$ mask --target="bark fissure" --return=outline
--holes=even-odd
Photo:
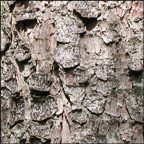
[[[97,22],[97,18],[92,18],[94,17],[89,18],[85,17],[82,17],[81,14],[74,9],[73,12],[74,16],[75,14],[76,16],[77,17],[82,20],[82,21],[86,27],[86,28],[89,32],[91,30],[96,26]]]

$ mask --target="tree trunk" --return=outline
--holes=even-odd
[[[33,144],[64,143],[143,143],[143,71],[143,1],[60,1],[1,1],[1,97],[1,137],[2,143],[29,143]]]

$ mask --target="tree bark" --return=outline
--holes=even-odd
[[[54,143],[143,143],[143,73],[143,1],[46,1],[1,1],[1,139],[2,143],[29,143],[33,144]]]

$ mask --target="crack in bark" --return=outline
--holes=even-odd
[[[66,142],[65,141],[65,135],[66,137],[65,132],[66,131],[68,130],[69,132],[70,134],[70,125],[69,121],[67,117],[71,112],[70,111],[67,115],[66,113],[68,112],[65,111],[66,107],[64,107],[68,104],[64,104],[63,106],[62,119],[62,131],[61,129],[62,133],[61,142],[60,143]],[[64,88],[63,87],[63,83],[60,77],[59,72],[59,67],[55,61],[53,64],[53,69],[52,73],[57,77],[59,78],[60,87],[62,92],[70,105],[71,108],[72,102],[70,100],[70,99],[66,93],[65,92]],[[68,125],[68,129],[67,128]]]
[[[126,105],[125,99],[124,98],[124,102],[126,110],[130,119],[133,121],[133,119],[132,118]]]
[[[15,26],[16,28],[19,32],[25,30],[23,31],[27,31],[27,28],[29,28],[33,29],[37,23],[37,19],[33,19],[35,20],[28,20],[18,21],[16,25]]]
[[[15,7],[16,3],[14,2],[13,4],[9,6],[10,8],[10,13],[13,13],[13,11]]]
[[[57,45],[58,47],[61,43],[61,45],[68,44],[71,42],[66,42],[60,41],[62,42],[58,41],[57,40]]]
[[[57,65],[52,67],[57,67],[55,68],[57,69],[54,68],[53,72],[54,70],[53,74],[54,72],[55,76],[59,78],[60,86],[62,90],[62,91],[64,94],[69,103],[72,104],[72,102],[71,102],[69,97],[68,96],[65,92],[64,87],[63,89],[63,84],[61,83],[63,83],[60,77],[59,72],[59,67],[56,62],[53,64]],[[74,69],[76,67],[78,66],[76,66],[73,68],[69,68],[70,69]],[[64,69],[67,70],[68,70],[68,69]]]
[[[45,119],[38,121],[40,120],[34,120],[32,121],[37,122],[41,124],[45,124],[48,120],[53,119],[56,115],[56,114],[55,112],[52,116]],[[52,127],[51,126],[51,128],[52,128]]]
[[[81,14],[74,9],[73,11],[73,15],[74,15],[78,18],[82,20],[82,21],[86,27],[87,30],[90,31],[97,25],[97,18],[93,17],[89,18],[85,17],[82,17]]]
[[[32,120],[31,115],[32,111],[31,109],[31,105],[30,90],[28,85],[24,80],[24,78],[21,73],[19,69],[19,68],[18,64],[17,64],[15,59],[13,58],[11,58],[11,60],[16,68],[16,77],[19,89],[20,89],[20,95],[24,97],[25,111],[25,121],[24,119],[25,123],[25,126],[26,130],[28,129],[27,124],[28,126],[28,122]],[[30,137],[28,132],[27,135],[26,142],[29,143]]]
[[[17,125],[18,124],[24,122],[24,120],[19,120],[12,125],[10,125],[10,129],[11,129]],[[22,125],[24,126],[23,123]]]
[[[6,54],[7,50],[8,51],[11,44],[9,44],[11,43],[7,44],[5,50],[3,51],[1,51],[1,57]]]

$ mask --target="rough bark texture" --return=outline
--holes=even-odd
[[[54,143],[143,143],[143,73],[143,1],[110,1],[106,2],[102,1],[10,1],[3,1],[1,4],[1,121],[1,133],[2,143],[32,143],[30,144]]]

